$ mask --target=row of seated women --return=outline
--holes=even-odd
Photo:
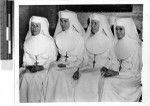
[[[29,30],[26,36],[24,44],[24,49],[23,64],[21,69],[20,67],[20,102],[135,102],[139,101],[141,94],[141,79],[142,59],[141,40],[140,40],[137,32],[136,27],[132,18],[113,18],[114,28],[114,34],[112,34],[108,20],[106,16],[101,14],[94,13],[89,16],[89,23],[86,33],[79,21],[76,13],[68,10],[58,12],[59,17],[55,32],[53,39],[49,33],[49,24],[47,19],[43,17],[36,16],[32,16],[29,23]],[[57,60],[58,54],[60,54],[60,58]]]

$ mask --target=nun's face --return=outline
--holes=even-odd
[[[64,18],[60,18],[60,24],[62,28],[62,31],[68,30],[70,26],[69,19]]]
[[[100,25],[99,21],[95,20],[91,20],[91,30],[92,34],[94,34],[98,32],[99,31],[99,27]]]
[[[31,22],[31,30],[32,36],[35,36],[39,34],[41,29],[41,25],[42,24],[38,23]]]
[[[123,38],[125,35],[125,28],[122,26],[116,26],[116,33],[117,37],[119,40]]]

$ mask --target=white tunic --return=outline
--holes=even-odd
[[[111,47],[109,39],[107,38],[105,34],[101,33],[98,34],[88,38],[86,42],[86,48],[87,53],[88,61],[83,68],[84,72],[80,74],[82,75],[81,76],[78,82],[78,84],[76,88],[76,101],[89,102],[97,102],[101,93],[101,89],[103,85],[103,79],[101,76],[100,69],[104,66],[110,69],[112,69],[116,71],[118,71],[118,66],[119,66],[118,62],[114,56],[115,56],[113,51]],[[95,59],[95,64],[93,69],[93,63]]]
[[[50,101],[61,102],[74,101],[74,87],[76,86],[76,82],[72,77],[74,72],[77,71],[79,65],[82,63],[84,50],[84,41],[82,37],[78,32],[74,31],[69,31],[65,32],[62,32],[57,35],[55,41],[56,39],[56,44],[59,50],[59,52],[61,55],[61,57],[58,62],[55,63],[55,66],[49,69],[50,70],[49,73],[47,89],[46,96],[46,102],[52,102]],[[64,68],[60,68],[56,65],[60,63],[66,64],[66,67]],[[68,58],[66,59],[65,55],[66,56],[67,54]]]
[[[31,37],[26,40],[24,44],[24,56],[23,58],[24,66],[31,65],[35,65],[33,64],[37,61],[38,63],[38,65],[40,65],[44,66],[44,70],[40,71],[41,72],[32,73],[28,72],[24,74],[21,80],[20,85],[20,102],[44,102],[44,96],[45,96],[44,92],[45,88],[45,84],[47,73],[50,63],[56,60],[56,52],[57,54],[56,48],[54,43],[53,38],[45,36],[46,35],[39,34],[39,35]],[[36,59],[37,56],[37,60]]]
[[[129,51],[128,49],[124,50],[122,53],[125,56],[117,55],[121,65],[121,69],[118,76],[111,77],[109,78],[105,78],[102,93],[100,100],[102,102],[133,102],[138,101],[141,95],[141,85],[140,66],[140,60],[139,55],[140,57],[141,48],[134,40],[130,40],[130,42],[128,38],[128,42],[130,46],[130,52]],[[123,41],[126,43],[127,43],[127,41]],[[114,49],[120,51],[122,50]],[[135,45],[133,46],[130,45]],[[121,54],[121,52],[119,53]],[[128,51],[129,53],[127,53]],[[123,47],[122,48],[123,50]],[[129,55],[126,55],[127,54]]]

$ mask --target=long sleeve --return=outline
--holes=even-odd
[[[140,48],[138,46],[134,48],[134,51],[131,55],[131,56],[124,60],[123,61],[121,65],[120,75],[122,73],[125,73],[131,75],[135,75],[139,74],[140,70],[140,61],[139,52]]]
[[[66,62],[68,68],[69,67],[79,67],[83,61],[84,55],[84,41],[82,37],[78,35],[76,37],[78,38],[73,38],[77,41],[74,43],[74,47],[76,47],[74,49],[69,51],[64,50],[60,50],[59,48],[59,52],[61,55],[60,61],[65,62]]]
[[[134,71],[133,72],[137,73],[141,71],[142,64],[141,60],[142,62],[141,58],[141,54],[140,51],[141,53],[140,49],[141,50],[139,46],[138,45],[135,49],[134,53],[132,54],[131,61],[132,67],[130,68]]]
[[[56,60],[57,56],[57,50],[54,42],[53,39],[49,40],[48,44],[50,45],[47,45],[44,52],[38,55],[36,55],[29,53],[25,50],[24,50],[23,65],[24,66],[30,65],[34,65],[37,60],[38,66],[39,65],[43,65],[45,69],[46,68],[47,69],[48,68],[50,63]],[[36,58],[37,56],[37,59]]]
[[[69,65],[71,66],[80,67],[80,66],[82,63],[84,59],[84,42],[82,42],[82,39],[80,43],[79,42],[80,47],[77,46],[75,51],[76,53],[76,57],[75,55],[76,59],[76,60]]]
[[[108,55],[106,65],[105,64],[106,67],[115,71],[118,71],[119,73],[119,65],[120,67],[119,61],[118,61],[113,49],[110,49]]]
[[[43,55],[39,56],[38,60],[39,64],[45,66],[43,67],[47,69],[49,66],[51,62],[56,61],[57,55],[57,50],[54,42],[51,42],[51,44],[49,48],[47,48]]]
[[[34,65],[35,61],[35,57],[34,56],[30,54],[25,51],[24,50],[23,61],[23,66],[32,65]]]

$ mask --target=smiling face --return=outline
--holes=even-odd
[[[68,30],[70,26],[69,19],[64,18],[60,18],[60,23],[62,30],[63,31],[64,31]]]
[[[32,36],[35,36],[39,34],[41,30],[41,25],[42,24],[38,23],[31,22],[31,30]]]
[[[98,32],[99,30],[100,25],[99,21],[95,20],[91,20],[91,30],[92,34],[94,34]]]
[[[122,26],[116,26],[116,33],[117,37],[119,40],[123,38],[125,35],[125,28]]]

